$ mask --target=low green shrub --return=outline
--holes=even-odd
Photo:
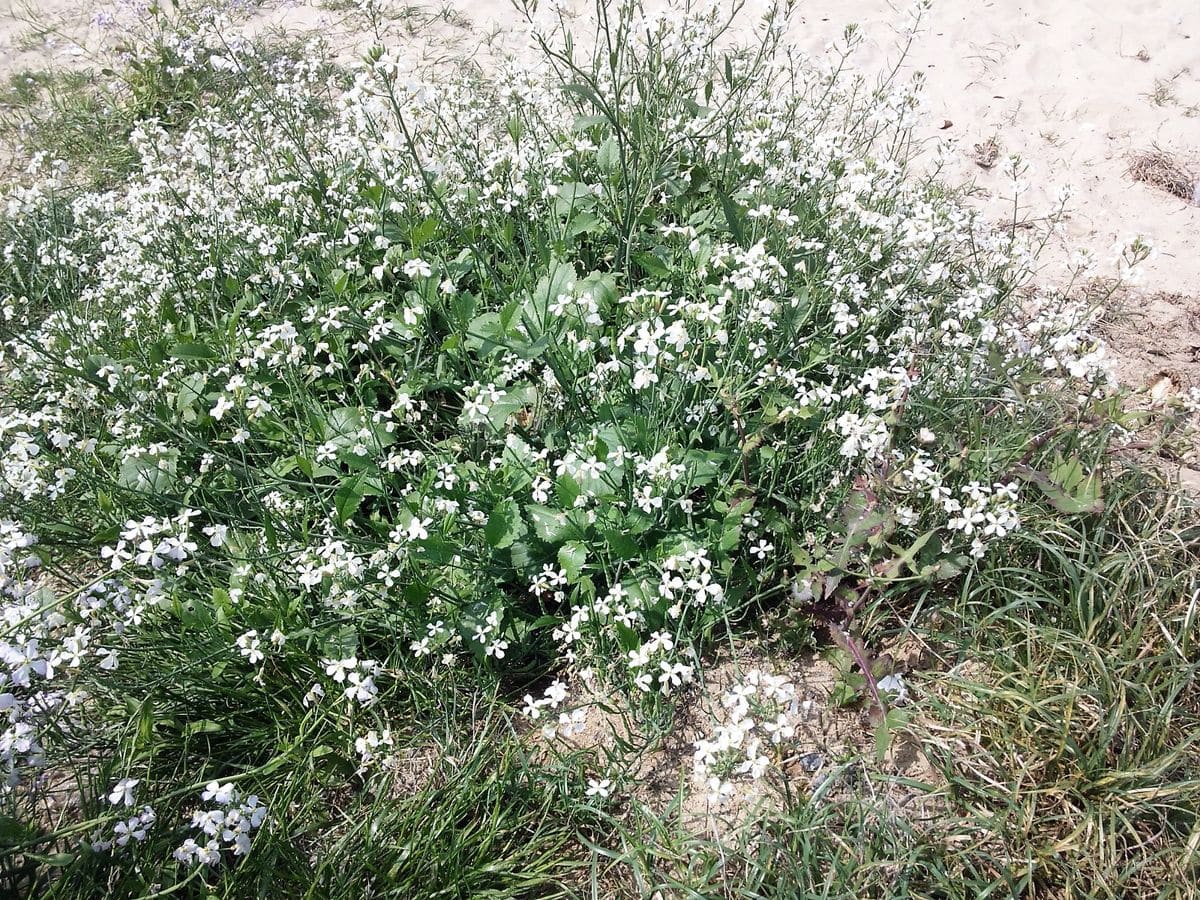
[[[5,596],[3,765],[12,778],[9,847],[70,872],[118,872],[122,891],[163,889],[185,879],[266,890],[273,851],[257,851],[260,829],[274,846],[323,821],[303,799],[324,767],[360,784],[381,776],[376,751],[429,686],[475,678],[524,696],[524,715],[552,729],[572,704],[566,679],[612,690],[634,709],[665,703],[694,680],[713,636],[779,619],[803,642],[809,619],[783,612],[837,609],[835,632],[872,596],[958,584],[1027,521],[1089,515],[1103,509],[1102,459],[1124,430],[1085,303],[1026,290],[1030,258],[1013,231],[988,229],[936,179],[912,165],[913,88],[849,76],[844,53],[810,60],[787,46],[780,16],[746,34],[716,14],[649,15],[627,3],[588,41],[538,19],[533,63],[506,60],[486,71],[459,61],[421,78],[398,51],[375,49],[344,83],[318,53],[271,56],[202,28],[189,34],[166,87],[152,78],[134,98],[133,173],[107,190],[83,190],[47,158],[37,180],[9,190],[0,229],[4,407],[0,422],[0,568]],[[78,799],[49,829],[32,826],[39,783],[70,766]],[[184,84],[189,106],[169,100]]]

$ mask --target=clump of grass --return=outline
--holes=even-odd
[[[972,157],[973,161],[982,168],[989,169],[993,167],[999,158],[1000,148],[997,138],[994,134],[985,141],[975,144]]]
[[[133,117],[125,115],[120,102],[110,91],[109,82],[92,72],[43,71],[14,74],[0,104],[0,137],[14,161],[42,154],[51,154],[71,167],[82,183],[96,185],[114,184],[129,173],[136,161],[128,143],[128,133]]]
[[[1153,89],[1144,95],[1153,105],[1162,107],[1174,103],[1176,99],[1175,90],[1175,82],[1186,72],[1186,68],[1167,79],[1159,78],[1154,79]]]
[[[1187,168],[1179,157],[1158,147],[1134,154],[1130,161],[1127,171],[1134,180],[1144,183],[1191,203],[1198,202],[1200,183],[1194,173]]]
[[[1200,542],[1194,500],[1174,494],[1150,476],[1128,476],[1111,492],[1107,510],[1095,519],[1024,532],[1004,564],[988,565],[961,593],[940,637],[954,642],[966,624],[976,636],[958,643],[971,661],[928,683],[933,714],[942,724],[928,734],[926,748],[939,757],[949,778],[951,794],[1006,845],[1021,890],[1108,897],[1161,895],[1194,881],[1197,862],[1195,840],[1200,823],[1200,707],[1194,690],[1200,663],[1195,649],[1200,609]]]
[[[823,896],[933,897],[1026,896],[1186,896],[1197,871],[1200,795],[1200,706],[1194,691],[1200,664],[1195,645],[1200,619],[1200,530],[1196,526],[1197,502],[1173,492],[1154,475],[1124,470],[1111,490],[1104,514],[1072,524],[1048,521],[1024,531],[1009,557],[985,565],[951,597],[902,595],[880,602],[904,604],[905,616],[942,664],[913,677],[920,713],[905,727],[942,776],[931,784],[905,783],[926,801],[898,806],[887,788],[893,777],[847,760],[858,775],[855,789],[834,794],[794,783],[790,803],[761,815],[758,828],[720,841],[683,822],[677,806],[657,813],[640,806],[595,856],[595,865],[617,884],[627,878],[644,894],[658,890],[718,897]]]

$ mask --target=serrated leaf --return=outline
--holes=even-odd
[[[335,509],[339,524],[344,524],[355,514],[366,494],[364,487],[365,478],[362,474],[344,480],[336,492],[334,498]]]
[[[356,655],[358,643],[358,634],[354,626],[348,624],[342,626],[335,631],[326,634],[321,638],[320,651],[322,656],[329,659],[344,659]]]
[[[1104,508],[1104,502],[1101,496],[1101,480],[1098,471],[1077,480],[1073,470],[1068,473],[1076,481],[1073,491],[1069,493],[1062,485],[1054,481],[1050,477],[1027,466],[1017,466],[1016,473],[1022,479],[1036,484],[1056,510],[1068,515],[1095,514],[1102,512]]]
[[[641,555],[641,551],[637,543],[622,531],[615,529],[610,529],[604,532],[604,539],[611,554],[616,558],[622,560],[631,560],[637,558]]]
[[[520,513],[520,509],[515,500],[508,498],[498,502],[494,507],[485,526],[485,539],[490,546],[497,549],[504,549],[512,546],[525,529]]]
[[[567,237],[575,238],[582,234],[599,232],[603,229],[603,222],[598,216],[591,212],[585,210],[579,212],[572,217],[566,228]]]
[[[619,642],[623,651],[628,652],[638,649],[641,644],[641,640],[637,632],[619,622],[614,622],[618,637]]]
[[[534,527],[535,532],[540,539],[549,543],[557,543],[565,534],[569,526],[568,520],[565,512],[540,505],[528,505],[526,510]]]
[[[717,195],[720,201],[726,222],[732,236],[737,243],[742,243],[744,236],[743,220],[744,212],[724,190],[718,190]]]
[[[117,482],[123,487],[140,492],[152,494],[170,493],[175,486],[178,451],[171,450],[156,456],[128,456],[122,460],[118,473]]]
[[[647,274],[661,278],[670,275],[670,269],[659,257],[652,253],[648,252],[639,252],[632,255],[634,260]]]
[[[557,480],[555,486],[555,498],[564,509],[571,509],[574,505],[581,492],[579,483],[569,474],[565,472]]]

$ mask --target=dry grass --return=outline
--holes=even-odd
[[[1196,204],[1200,198],[1200,186],[1195,175],[1178,156],[1156,146],[1148,150],[1140,152],[1132,157],[1127,171],[1135,180],[1167,192],[1176,197]]]
[[[995,164],[999,155],[1000,147],[996,137],[992,136],[985,141],[974,145],[972,159],[980,168],[991,169]]]

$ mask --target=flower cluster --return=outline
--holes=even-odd
[[[803,713],[793,684],[786,678],[751,669],[721,699],[726,719],[716,727],[711,737],[697,741],[693,757],[693,778],[706,786],[710,802],[720,804],[731,796],[740,777],[754,782],[763,777],[771,763],[778,761],[781,747],[795,734],[795,728]]]
[[[245,856],[251,849],[251,835],[262,826],[267,814],[267,809],[254,794],[242,800],[234,784],[212,781],[201,792],[201,801],[214,804],[213,808],[196,810],[191,817],[191,827],[202,833],[200,838],[187,838],[174,852],[174,858],[184,865],[214,866],[222,862],[223,851],[231,851],[235,857]]]
[[[155,824],[157,817],[153,807],[145,805],[136,813],[114,823],[111,834],[106,834],[99,830],[93,834],[90,843],[92,850],[98,852],[111,851],[114,846],[120,848],[126,847],[131,841],[139,843],[146,840],[150,828]],[[134,807],[136,802],[136,789],[142,780],[134,778],[123,778],[115,784],[107,798],[110,805],[117,807]]]

